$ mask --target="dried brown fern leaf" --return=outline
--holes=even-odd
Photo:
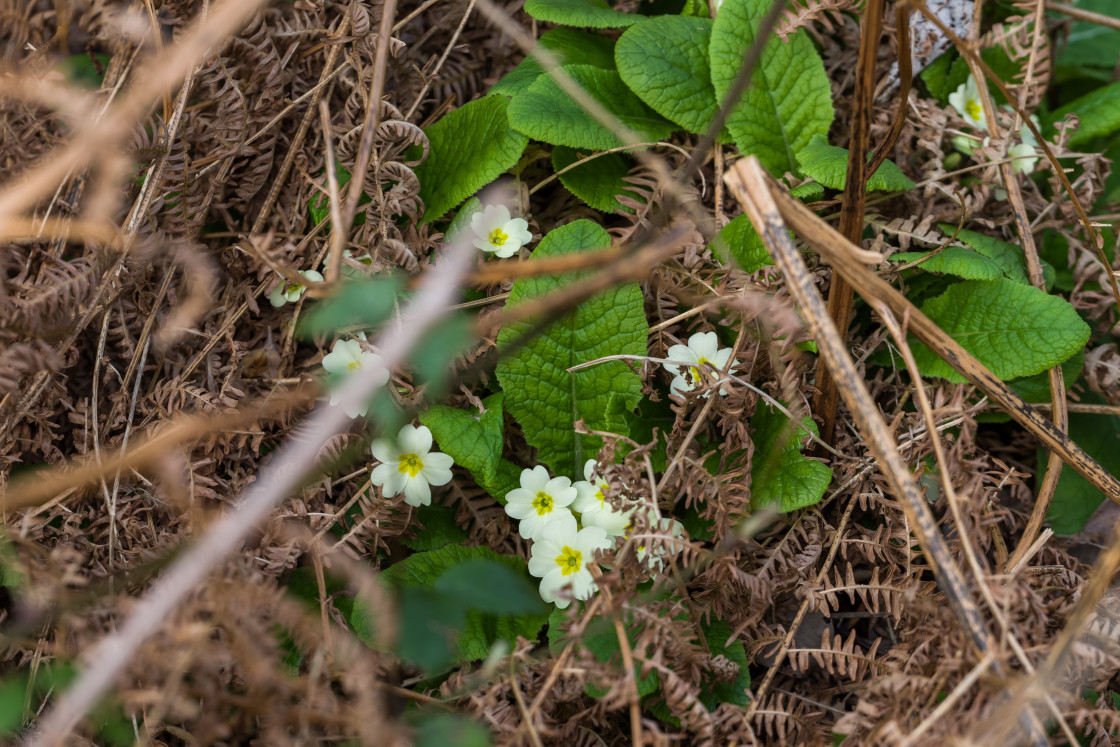
[[[863,6],[863,0],[794,0],[784,12],[774,29],[774,34],[787,43],[790,36],[798,30],[814,24],[813,30],[820,34],[828,34],[834,31],[836,26],[844,22],[837,18],[845,12],[856,12]]]

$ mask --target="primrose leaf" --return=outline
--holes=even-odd
[[[420,422],[430,429],[440,449],[453,458],[455,463],[464,467],[481,483],[495,480],[503,448],[503,393],[499,392],[488,397],[483,402],[486,411],[480,414],[475,410],[467,411],[440,405],[434,406],[420,415]]]
[[[524,92],[514,98],[509,107],[509,122],[514,129],[534,139],[557,145],[596,150],[609,150],[623,145],[616,135],[601,124],[568,95],[551,76],[542,75]],[[592,98],[645,141],[653,142],[662,140],[673,131],[674,126],[648,107],[625,85],[617,72],[583,64],[563,66],[563,70]]]
[[[625,28],[641,21],[644,17],[615,10],[602,0],[525,0],[524,11],[538,20],[570,26],[596,28]]]
[[[813,135],[826,135],[833,120],[830,85],[821,59],[806,32],[797,31],[785,42],[775,36],[766,43],[748,89],[732,109],[726,126],[742,154],[755,154],[771,173],[776,175],[797,171],[796,154],[808,145]],[[712,79],[718,102],[725,98],[742,64],[743,57],[756,35],[760,21],[771,5],[770,0],[725,0],[714,22],[710,46],[710,58]]]
[[[415,747],[489,747],[492,743],[490,733],[486,727],[470,719],[434,708],[409,713],[416,726]]]
[[[379,577],[398,590],[413,589],[428,592],[436,597],[420,596],[416,601],[441,611],[452,611],[456,605],[467,611],[455,643],[458,660],[484,659],[493,644],[500,639],[514,643],[517,635],[534,639],[547,618],[547,607],[541,602],[534,612],[522,614],[495,614],[486,611],[496,604],[490,594],[477,605],[462,593],[463,577],[456,572],[452,579],[440,584],[441,576],[457,566],[480,560],[504,565],[522,582],[510,591],[511,598],[516,597],[519,608],[526,604],[522,594],[525,584],[534,589],[536,584],[528,574],[525,563],[521,559],[500,555],[483,546],[468,547],[449,545],[437,550],[413,554],[383,571]],[[369,616],[369,609],[361,605],[355,605],[354,613]],[[484,577],[475,579],[479,585],[489,584],[492,579]]]
[[[967,281],[950,286],[943,294],[927,301],[920,309],[1003,381],[1033,375],[1059,364],[1074,355],[1088,340],[1091,330],[1067,301],[1031,286],[1002,278],[991,281]],[[918,366],[925,376],[944,378],[952,382],[965,382],[964,378],[922,344],[911,343]]]
[[[410,549],[417,551],[435,550],[448,545],[459,544],[469,537],[468,533],[458,526],[454,519],[455,510],[447,506],[435,504],[416,508],[416,520],[422,526],[416,530],[416,537],[403,539],[402,542]]]
[[[752,504],[755,510],[772,504],[784,513],[816,504],[820,501],[832,478],[833,470],[824,464],[802,454],[800,445],[805,436],[804,429],[797,427],[783,412],[760,402],[750,422],[755,450],[751,470]],[[806,416],[802,422],[816,435],[820,433],[811,417]]]
[[[1069,468],[1063,468],[1046,518],[1055,532],[1064,535],[1074,534],[1080,531],[1105,498],[1103,494],[1083,477]],[[1106,416],[1082,413],[1070,413],[1069,418],[1069,436],[1103,467],[1115,476],[1120,477],[1120,418],[1113,415]],[[1038,479],[1040,483],[1045,474],[1046,451],[1039,449],[1038,460],[1041,470]],[[1093,392],[1087,392],[1084,401],[1091,404],[1106,404],[1104,400]]]
[[[713,618],[710,623],[701,627],[712,656],[723,656],[738,667],[738,674],[732,680],[717,680],[706,671],[703,676],[700,698],[709,711],[714,711],[719,703],[731,703],[738,706],[746,706],[750,698],[748,692],[751,680],[747,655],[743,641],[735,640],[725,646],[733,631],[726,622]]]
[[[559,179],[563,185],[577,197],[593,208],[606,212],[625,210],[615,195],[628,193],[634,188],[624,180],[632,166],[632,161],[622,153],[609,153],[595,156],[583,164],[559,174]],[[551,153],[554,169],[558,172],[579,160],[579,154],[576,150],[563,146],[556,146]]]
[[[588,626],[581,641],[584,648],[594,656],[597,661],[604,664],[611,664],[611,672],[620,672],[623,666],[620,645],[617,631],[607,618],[599,617]],[[644,677],[641,676],[640,664],[636,663],[634,675],[638,696],[644,697],[657,691],[660,685],[660,676],[656,669]],[[638,647],[640,634],[648,623],[638,622],[636,627],[628,624],[626,633],[631,649]],[[585,686],[585,692],[592,697],[600,698],[608,692],[609,688],[596,683],[588,682]]]
[[[1011,280],[1027,285],[1031,285],[1024,254],[1020,246],[997,239],[978,232],[963,229],[957,234],[957,238],[983,255],[991,259],[1000,266],[1003,276]],[[1053,266],[1043,260],[1042,265],[1045,284],[1048,289],[1054,283],[1055,273]],[[954,226],[946,224],[938,224],[949,236],[956,230]]]
[[[428,158],[414,169],[422,189],[420,193],[426,207],[422,222],[429,222],[440,217],[517,163],[528,142],[524,135],[511,129],[506,113],[510,103],[504,96],[488,96],[451,111],[425,131],[430,147]]]
[[[666,15],[650,18],[630,27],[619,39],[615,49],[615,59],[621,79],[647,104],[660,114],[685,129],[695,133],[706,133],[718,110],[714,87],[711,82],[709,50],[713,21],[708,18]],[[730,139],[725,129],[723,136]]]
[[[560,64],[586,64],[610,70],[615,68],[614,41],[595,34],[570,28],[561,27],[547,31],[538,39],[538,46],[552,53]],[[529,55],[490,89],[491,94],[498,93],[514,96],[523,92],[544,73],[544,69],[534,56]]]
[[[773,261],[766,247],[752,225],[748,215],[744,213],[733,219],[721,229],[709,247],[718,256],[725,259],[729,254],[739,268],[748,273],[754,272],[765,266],[773,265]]]
[[[569,374],[568,368],[609,355],[645,355],[648,330],[641,291],[638,283],[629,283],[607,290],[582,303],[543,330],[538,330],[539,320],[518,321],[501,329],[496,340],[501,351],[530,331],[540,333],[499,362],[496,374],[506,395],[505,406],[518,420],[529,443],[538,449],[538,458],[557,474],[580,479],[585,460],[594,456],[601,445],[601,438],[576,434],[572,424],[581,418],[589,429],[628,434],[625,412],[634,409],[641,396],[641,377],[621,361],[608,361]],[[533,254],[537,259],[608,248],[611,237],[599,226],[584,219],[557,228],[544,237]],[[586,277],[586,272],[555,276],[527,277],[514,282],[507,305],[509,309]]]
[[[1003,272],[999,264],[978,252],[961,247],[949,246],[916,266],[920,270],[952,275],[971,280],[992,280],[1003,277]],[[929,252],[904,252],[891,255],[890,261],[902,263],[909,263],[927,255]]]
[[[803,174],[832,189],[843,189],[845,185],[849,153],[847,149],[828,144],[824,135],[814,135],[808,146],[798,152],[797,157]],[[897,165],[888,159],[876,171],[868,180],[867,187],[869,191],[908,191],[916,185],[901,171]]]
[[[1078,128],[1070,137],[1069,142],[1071,147],[1078,148],[1089,143],[1093,139],[1109,135],[1120,129],[1120,82],[1114,82],[1096,89],[1052,113],[1046,120],[1048,124],[1059,122],[1069,113],[1076,114],[1081,122]]]

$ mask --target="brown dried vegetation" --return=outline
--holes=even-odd
[[[116,151],[79,164],[35,204],[35,223],[21,233],[7,229],[0,257],[0,488],[27,467],[98,464],[186,415],[228,414],[254,403],[292,400],[249,422],[175,447],[141,469],[107,469],[100,480],[24,510],[5,509],[5,581],[16,574],[0,609],[4,673],[32,676],[48,662],[75,662],[126,616],[177,548],[200,536],[258,474],[309,408],[304,392],[326,348],[293,339],[305,302],[275,310],[263,300],[284,274],[321,267],[330,232],[309,230],[308,201],[327,192],[324,138],[332,137],[338,163],[354,165],[369,107],[381,107],[361,224],[347,246],[373,255],[372,269],[424,273],[440,250],[442,236],[418,221],[424,210],[408,146],[428,147],[421,127],[480,94],[522,57],[513,41],[460,0],[398,2],[381,102],[369,102],[383,5],[365,0],[300,0],[267,6],[190,70],[181,90],[169,91],[125,132],[109,134]],[[743,386],[726,396],[671,405],[673,421],[659,436],[673,467],[653,487],[639,448],[607,478],[655,490],[664,506],[693,511],[711,525],[711,537],[674,550],[670,598],[651,596],[623,566],[602,579],[611,596],[598,611],[631,627],[636,668],[660,676],[658,716],[644,709],[639,730],[650,744],[831,744],[833,731],[848,734],[848,744],[941,744],[984,729],[1016,682],[993,677],[946,605],[895,501],[862,441],[840,421],[832,486],[820,505],[763,522],[749,538],[739,528],[752,517],[750,475],[754,449],[748,422],[761,397]],[[423,531],[400,497],[386,500],[368,483],[367,437],[358,426],[330,441],[322,458],[339,466],[292,497],[135,653],[111,695],[143,744],[409,743],[414,730],[402,716],[409,699],[473,714],[502,744],[623,744],[632,738],[633,678],[618,662],[602,663],[578,642],[589,620],[570,618],[567,654],[524,639],[507,661],[464,666],[433,686],[388,653],[363,646],[348,630],[342,604],[361,594],[386,621],[395,615],[371,575],[408,552],[402,540]],[[8,189],[147,75],[146,63],[216,5],[197,0],[133,3],[0,0],[0,158]],[[927,498],[955,553],[966,535],[980,554],[1000,663],[1013,678],[1042,665],[1087,581],[1083,549],[1052,539],[1014,573],[1001,568],[1032,512],[1035,444],[1013,428],[979,427],[974,389],[940,382],[929,393],[943,433],[965,526],[954,523],[943,491],[931,482]],[[713,298],[738,325],[739,375],[798,414],[808,412],[814,359],[793,346],[808,337],[778,274],[729,272],[706,249],[710,235],[679,217],[690,233],[678,253],[643,280],[654,356],[719,320],[717,313],[678,316]],[[922,183],[911,193],[871,202],[869,249],[891,251],[940,242],[931,226],[961,218],[1013,240],[1009,202],[995,199],[996,166],[964,185],[943,166],[956,115],[913,96],[909,118],[891,158]],[[1120,719],[1107,705],[1120,665],[1114,596],[1095,612],[1046,713],[1097,745],[1115,739]],[[932,465],[932,444],[904,373],[865,364],[886,334],[870,319],[852,342],[861,371],[915,472]],[[822,44],[841,124],[849,121],[858,33],[851,0],[797,1],[780,23],[779,34],[808,26]],[[1051,201],[1025,181],[1026,212],[1067,238],[1076,289],[1070,299],[1100,332],[1117,323],[1116,310],[1101,278],[1106,271],[1080,233],[1070,200]],[[527,549],[500,506],[462,471],[439,496],[474,543],[525,558]],[[705,707],[703,684],[733,678],[735,665],[708,650],[699,620],[720,620],[747,649],[753,678],[749,705]],[[987,31],[1014,58],[1034,55],[1035,74],[1011,85],[1030,107],[1046,91],[1050,36],[1033,33],[1033,2],[1022,1],[1025,14]],[[638,167],[621,210],[604,223],[620,244],[657,217],[668,189],[653,171]],[[537,233],[595,213],[555,186],[525,204]],[[739,212],[710,160],[685,191],[699,208],[725,221]],[[1093,389],[1120,406],[1120,359],[1114,342],[1087,351],[1086,378]],[[102,82],[66,101],[58,60],[87,53]],[[1075,190],[1086,205],[1100,195],[1109,165],[1085,154]],[[317,580],[318,608],[304,607],[286,590],[298,570]],[[883,140],[897,104],[883,95],[871,116],[871,142]],[[406,404],[422,396],[405,371],[394,378]],[[648,395],[665,396],[661,369],[645,368]],[[494,351],[486,339],[459,362],[463,370]],[[508,458],[531,466],[528,446],[514,437]],[[1098,709],[1082,699],[1082,684],[1103,692]],[[547,173],[530,163],[521,178],[532,185]],[[327,133],[317,113],[321,99],[331,115]],[[831,271],[810,265],[822,290]],[[669,167],[683,167],[685,157],[666,150]],[[607,691],[600,699],[584,694],[589,682]],[[880,71],[897,53],[884,42]],[[481,289],[489,296],[509,290],[509,282]],[[452,404],[471,406],[468,392],[451,396]],[[516,2],[504,9],[529,25]],[[79,729],[95,740],[95,721]]]

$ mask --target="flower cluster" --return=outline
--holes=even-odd
[[[979,87],[974,77],[970,75],[966,82],[959,86],[957,90],[949,96],[949,104],[974,128],[983,131],[988,131],[988,124],[981,104]],[[1034,171],[1040,158],[1037,139],[1028,125],[1024,121],[1019,130],[1020,143],[1011,146],[1008,151],[1014,173],[1029,174]],[[972,155],[972,144],[967,137],[953,138],[954,145],[967,155]],[[1038,118],[1031,114],[1030,120],[1038,127]]]
[[[432,452],[433,439],[431,431],[425,426],[404,425],[394,440],[382,439],[375,440],[371,446],[372,455],[382,463],[373,470],[370,479],[372,484],[382,488],[384,497],[392,497],[403,492],[405,503],[415,507],[431,505],[431,495],[430,486],[443,486],[451,480],[452,457],[439,452]]]
[[[521,487],[509,492],[505,509],[508,515],[519,520],[519,534],[532,543],[529,572],[540,579],[540,594],[545,601],[566,609],[572,599],[588,600],[598,588],[591,571],[596,551],[609,549],[616,538],[628,536],[633,524],[633,515],[642,508],[639,502],[625,495],[620,497],[621,508],[608,500],[610,485],[602,476],[595,460],[587,460],[584,469],[585,479],[574,483],[566,477],[551,477],[543,465],[523,470],[520,480]],[[639,543],[638,560],[649,567],[660,571],[665,551],[651,554]],[[655,522],[655,531],[683,538],[683,526],[670,519]]]

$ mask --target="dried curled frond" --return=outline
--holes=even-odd
[[[0,351],[0,396],[7,394],[17,394],[21,381],[28,375],[42,371],[58,371],[63,361],[54,349],[41,340],[36,340],[31,342],[13,344]]]
[[[774,34],[787,43],[791,34],[811,24],[815,24],[814,30],[824,34],[831,32],[837,23],[844,23],[836,19],[842,13],[859,9],[863,5],[863,0],[796,0],[786,8],[774,29]]]

